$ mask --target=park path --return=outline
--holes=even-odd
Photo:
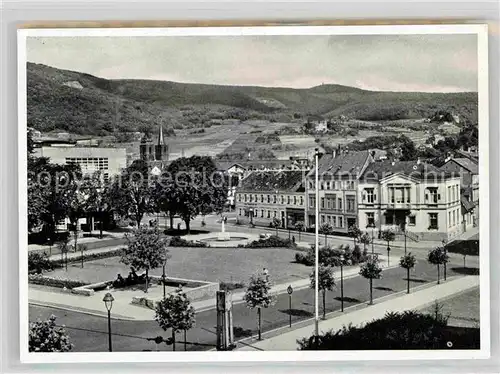
[[[75,311],[92,315],[103,316],[107,315],[102,301],[103,293],[97,293],[92,296],[85,296],[72,294],[71,291],[51,290],[41,286],[30,286],[28,294],[29,303],[33,305],[49,306],[65,310]],[[109,290],[115,297],[113,308],[112,318],[124,320],[153,320],[155,311],[147,308],[130,304],[130,301],[134,295],[117,290]],[[286,283],[277,284],[272,287],[271,292],[276,295],[286,293],[290,284],[295,291],[310,287],[310,281],[308,278]],[[209,299],[191,303],[198,313],[215,308],[215,297]],[[389,266],[387,266],[387,257],[380,257],[381,263],[381,267],[385,269],[398,267],[398,259],[390,257]],[[348,279],[359,275],[359,266],[349,267],[344,269],[344,279]],[[243,302],[244,292],[235,292],[233,295],[233,303],[238,304]],[[144,295],[140,290],[140,295]]]
[[[334,318],[324,320],[320,320],[319,325],[320,333],[325,332],[332,329],[337,330],[348,324],[358,325],[366,323],[375,319],[381,318],[388,312],[399,312],[424,308],[436,301],[479,286],[479,276],[466,276],[453,279],[441,284],[430,287],[385,301],[375,300],[375,304],[364,308],[352,311]],[[276,350],[282,351],[297,350],[298,345],[296,341],[305,337],[309,337],[314,334],[314,324],[311,320],[310,325],[291,331],[286,332],[266,339],[264,333],[264,340],[247,342],[236,350],[249,351]]]

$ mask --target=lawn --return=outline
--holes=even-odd
[[[443,306],[441,312],[445,315],[449,316],[449,325],[463,327],[479,327],[480,311],[479,306],[480,296],[479,287],[472,290],[444,300],[438,303]],[[433,305],[424,309],[423,312],[432,313],[434,309]]]
[[[166,269],[167,276],[209,281],[240,282],[247,283],[251,275],[260,271],[265,267],[269,270],[271,281],[276,284],[307,278],[311,272],[311,268],[294,262],[296,250],[284,248],[187,248],[171,247],[170,251],[171,257],[168,261]],[[78,263],[69,264],[67,273],[64,269],[58,269],[46,275],[80,280],[86,282],[98,282],[117,278],[116,277],[119,272],[125,278],[130,270],[128,266],[121,264],[118,257],[114,257],[85,262],[83,270]],[[163,269],[159,268],[151,271],[151,275],[161,275]]]

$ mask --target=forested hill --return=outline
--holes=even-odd
[[[412,93],[367,91],[351,87],[330,84],[304,89],[193,84],[148,80],[109,80],[82,73],[59,69],[39,64],[27,63],[28,125],[42,131],[62,130],[74,133],[103,135],[118,131],[142,131],[156,127],[161,123],[167,127],[202,127],[206,121],[232,118],[241,119],[265,119],[284,122],[304,119],[310,116],[321,116],[326,119],[343,115],[360,120],[387,120],[430,117],[438,110],[448,111],[459,115],[462,120],[477,122],[477,93]]]

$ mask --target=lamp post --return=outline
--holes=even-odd
[[[319,329],[319,276],[318,272],[319,266],[319,226],[318,222],[319,218],[319,150],[317,147],[315,150],[315,217],[315,338],[316,348],[318,347]]]
[[[371,237],[372,241],[371,239],[372,249],[372,254],[374,254],[374,230],[375,224],[373,224],[372,227],[372,239]]]
[[[111,326],[111,312],[112,306],[114,299],[111,293],[106,293],[106,294],[103,299],[103,301],[107,310],[108,314],[108,336],[109,352],[112,352],[112,347]]]
[[[340,258],[341,262],[340,262],[341,280],[341,312],[345,311],[344,310],[344,301],[343,284],[343,262],[345,258],[344,255],[345,255],[345,251],[346,250],[342,249]]]
[[[163,299],[167,298],[166,297],[166,288],[165,284],[166,278],[166,268],[165,270],[166,265],[164,262],[162,270],[162,279],[163,295]]]
[[[406,256],[407,252],[407,244],[406,227],[406,218],[405,216],[405,221],[403,223],[403,227],[404,243],[404,253]]]
[[[291,329],[292,325],[292,297],[293,289],[291,285],[289,285],[287,289],[287,292],[289,296],[289,326]]]
[[[442,240],[444,255],[445,253],[444,270],[444,281],[446,281],[447,264],[446,256],[447,254],[446,242],[444,239]]]

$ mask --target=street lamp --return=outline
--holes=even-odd
[[[344,310],[344,303],[343,284],[343,262],[345,258],[345,251],[346,250],[342,249],[340,257],[340,261],[341,277],[341,312],[345,311]]]
[[[442,241],[444,253],[445,254],[444,269],[444,280],[446,281],[447,264],[447,258],[446,260],[447,253],[446,242],[444,238]]]
[[[163,266],[162,277],[163,295],[163,299],[167,298],[166,297],[166,288],[165,284],[166,278],[166,263],[164,262]]]
[[[111,327],[111,312],[112,306],[114,299],[111,293],[106,293],[106,294],[103,299],[103,301],[107,310],[108,314],[108,336],[109,348],[109,352],[112,352],[112,348]]]
[[[315,217],[315,281],[315,336],[316,348],[318,348],[319,330],[319,273],[319,221],[319,156],[319,150],[317,147],[315,150]]]
[[[372,227],[372,238],[371,242],[372,246],[372,254],[374,254],[374,230],[375,224],[373,224]]]
[[[291,285],[290,284],[287,288],[287,292],[289,296],[289,326],[291,329],[292,325],[292,297],[293,289]]]

